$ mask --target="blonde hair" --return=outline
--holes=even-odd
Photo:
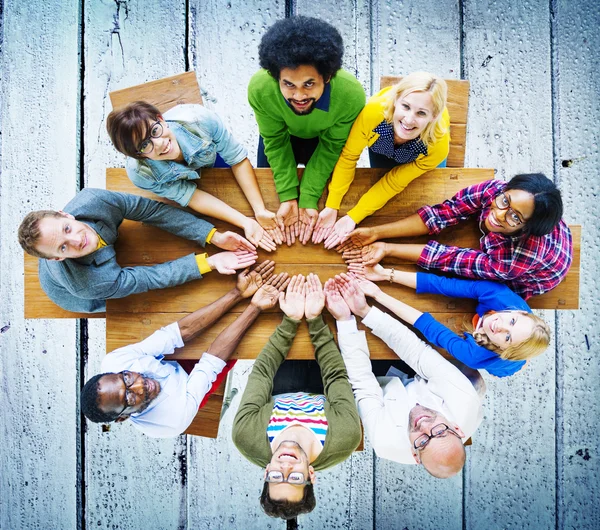
[[[426,72],[413,72],[405,77],[398,83],[391,88],[389,92],[389,98],[383,109],[384,118],[388,123],[392,123],[396,103],[399,98],[414,92],[429,92],[432,98],[434,119],[424,128],[420,135],[420,139],[428,146],[435,142],[434,141],[448,132],[441,124],[442,114],[447,102],[447,85],[445,80],[433,74]]]
[[[517,312],[530,319],[534,325],[533,330],[530,336],[520,344],[503,349],[492,343],[484,331],[473,330],[472,326],[465,326],[466,330],[473,335],[475,342],[479,345],[498,354],[501,358],[514,361],[525,360],[538,356],[546,350],[550,341],[550,329],[547,323],[539,317],[531,313],[525,311],[513,310],[506,310],[509,312]]]

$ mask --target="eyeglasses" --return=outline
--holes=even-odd
[[[510,206],[510,202],[508,198],[504,193],[501,193],[494,198],[495,205],[500,209],[504,210],[508,210],[506,214],[505,218],[510,227],[516,227],[525,223],[514,210]]]
[[[125,388],[125,405],[117,417],[117,418],[121,416],[126,409],[135,405],[136,395],[128,389],[134,384],[136,378],[131,372],[127,371],[122,371],[120,374],[122,377]]]
[[[163,133],[163,127],[159,119],[150,127],[150,132],[146,139],[139,144],[138,149],[138,153],[146,155],[152,152],[154,145],[151,139],[161,137]]]
[[[290,472],[286,480],[282,472],[278,471],[270,471],[265,478],[266,482],[273,483],[289,483],[295,485],[301,485],[308,484],[311,480],[305,480],[305,475],[301,472]]]
[[[451,429],[445,424],[441,423],[441,424],[436,425],[430,430],[430,435],[424,434],[420,435],[414,442],[414,446],[415,450],[420,451],[424,449],[428,444],[432,438],[442,437],[446,431],[450,432],[460,439],[461,437],[460,435]]]

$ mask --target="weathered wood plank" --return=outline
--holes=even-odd
[[[380,0],[373,3],[372,67],[373,85],[376,91],[382,75],[406,75],[414,71],[426,70],[446,78],[460,78],[459,8],[457,3],[449,0],[437,1],[409,1]],[[373,470],[375,488],[374,509],[374,528],[394,530],[401,528],[462,528],[462,486],[459,478],[448,481],[435,481],[423,470],[376,458]],[[411,201],[406,194],[408,187],[400,196],[404,200]],[[479,164],[483,167],[494,167],[487,164]],[[415,205],[413,212],[422,205]],[[423,509],[427,505],[426,517]]]
[[[23,318],[23,259],[16,235],[20,221],[30,210],[75,194],[77,181],[78,91],[78,2],[71,1],[32,4],[10,1],[3,2],[0,24],[0,38],[2,51],[0,127],[1,131],[0,180],[0,301],[0,359],[2,420],[0,424],[0,488],[0,527],[8,529],[35,528],[76,528],[81,519],[78,474],[80,452],[79,415],[77,408],[78,353],[74,321],[25,322]]]
[[[553,86],[555,146],[555,173],[563,194],[566,216],[569,221],[583,224],[582,245],[585,250],[582,256],[581,311],[560,312],[557,317],[557,398],[556,428],[557,464],[557,528],[591,530],[600,527],[600,484],[597,478],[600,474],[600,443],[594,427],[600,417],[600,336],[598,332],[600,290],[598,281],[600,270],[599,218],[596,214],[598,197],[600,193],[600,158],[597,146],[600,142],[600,136],[597,125],[600,120],[600,108],[598,98],[600,91],[600,77],[597,72],[598,54],[600,47],[600,3],[561,1],[552,4],[553,64]]]
[[[113,148],[106,132],[106,117],[111,109],[108,92],[180,73],[185,70],[185,49],[186,5],[184,0],[165,2],[158,0],[129,0],[125,2],[96,1],[82,3],[86,34],[83,38],[84,130],[83,169],[86,186],[105,188],[105,171],[107,167],[123,166],[126,158]],[[147,528],[181,528],[186,526],[186,473],[187,451],[186,438],[159,440],[148,438],[128,424],[113,425],[107,433],[98,425],[88,424],[86,438],[86,524],[88,528],[100,526],[107,527],[134,528],[140,526],[140,513]],[[104,321],[89,322],[89,349],[86,378],[99,372],[101,361],[106,352]],[[134,510],[131,501],[132,497],[136,499]]]
[[[464,40],[465,77],[471,80],[467,165],[490,165],[499,168],[506,180],[517,173],[540,171],[552,176],[552,118],[550,65],[549,3],[539,0],[526,3],[471,1],[464,3]],[[521,377],[489,381],[486,409],[486,419],[479,430],[468,462],[465,503],[466,508],[465,519],[466,528],[485,528],[493,521],[503,528],[553,528],[555,524],[555,454],[554,437],[538,437],[555,419],[555,376],[554,342],[547,353],[530,366]],[[529,440],[526,451],[517,440]]]

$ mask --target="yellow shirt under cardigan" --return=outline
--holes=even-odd
[[[420,154],[414,161],[396,166],[383,176],[359,201],[347,214],[357,223],[381,208],[394,196],[401,192],[410,182],[424,173],[439,166],[448,156],[450,139],[450,120],[448,112],[444,107],[440,124],[443,133],[437,131],[435,142],[427,146],[427,155]],[[357,118],[335,167],[329,187],[329,193],[326,204],[327,207],[339,209],[343,198],[354,179],[357,162],[364,148],[372,146],[380,136],[375,130],[384,120],[383,110],[388,99],[391,87],[386,87],[377,94],[371,97]]]
[[[195,258],[200,274],[204,275],[212,270],[207,260],[208,256],[207,252],[200,254],[196,254]],[[98,244],[96,250],[97,250],[108,245],[97,233],[98,237]],[[217,230],[215,227],[209,233],[205,240],[208,245],[211,241],[214,234]]]

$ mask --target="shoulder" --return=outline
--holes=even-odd
[[[77,193],[75,197],[63,208],[64,211],[73,215],[77,218],[83,214],[87,218],[89,213],[92,213],[95,208],[106,203],[112,203],[116,202],[120,194],[112,191],[96,188],[85,188]]]
[[[213,119],[217,118],[217,114],[213,111],[200,104],[183,104],[176,106],[164,113],[165,120],[184,122],[195,122],[207,119]]]
[[[341,69],[331,78],[332,96],[344,93],[345,105],[351,103],[358,102],[364,105],[366,98],[364,89],[355,76],[344,70]]]
[[[279,89],[278,88],[278,82],[269,74],[267,70],[261,69],[254,74],[250,80],[248,87],[248,94],[256,94],[263,91],[271,91],[275,88]]]

